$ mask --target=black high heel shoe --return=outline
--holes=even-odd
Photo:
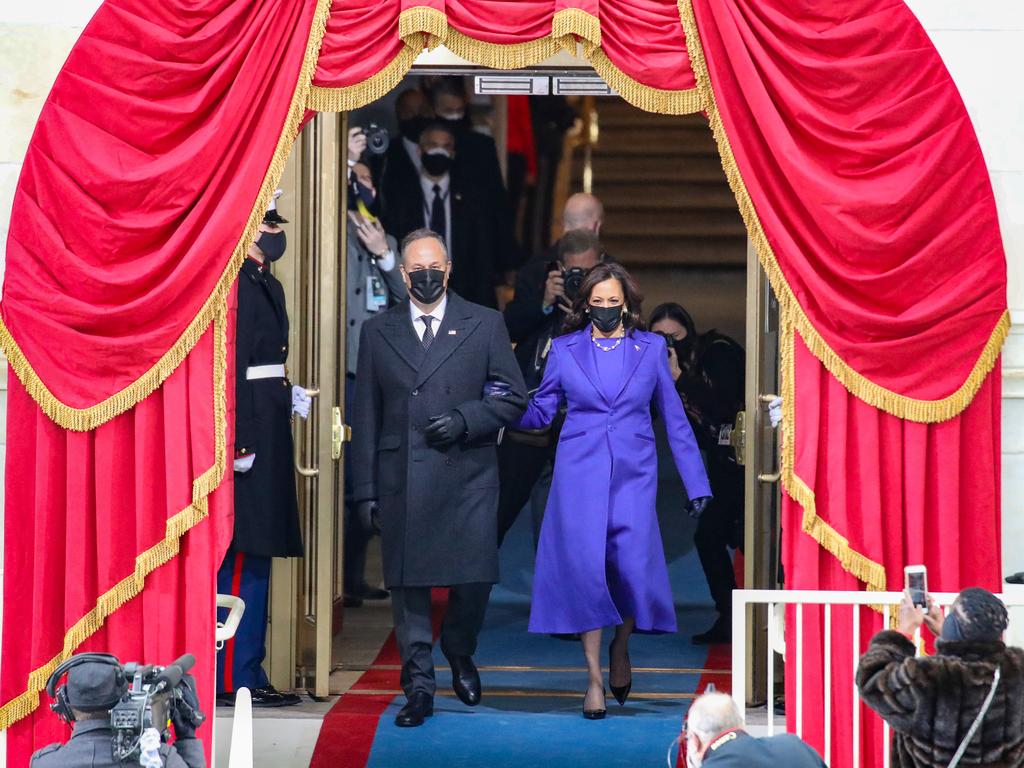
[[[614,645],[614,638],[609,645],[609,687],[614,697],[621,707],[624,705],[628,697],[631,690],[632,685],[631,664],[630,667],[630,681],[624,686],[616,686],[611,683],[612,671],[612,648]],[[627,652],[627,664],[629,664],[629,658]]]
[[[582,713],[584,718],[590,720],[597,720],[604,719],[606,715],[606,709],[604,708],[592,710],[587,710],[586,707],[586,695],[585,695]],[[606,696],[604,689],[602,694]]]

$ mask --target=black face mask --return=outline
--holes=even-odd
[[[422,163],[424,168],[429,175],[435,177],[440,177],[449,172],[452,166],[453,160],[448,154],[441,152],[434,152],[422,155]]]
[[[429,118],[422,116],[417,116],[409,119],[398,121],[399,130],[403,137],[414,143],[418,143],[421,135],[424,129],[430,122]]]
[[[472,125],[472,122],[467,111],[461,117],[453,118],[439,116],[435,119],[442,124],[448,127],[457,135],[469,131]]]
[[[599,330],[604,333],[609,333],[617,329],[622,321],[624,306],[618,306],[603,307],[593,306],[589,306],[589,312],[593,325]]]
[[[281,231],[272,233],[268,232],[262,232],[256,242],[257,246],[269,262],[275,262],[283,256],[286,246],[286,236],[285,232]]]
[[[444,280],[446,271],[437,269],[424,269],[409,272],[410,286],[409,290],[412,296],[424,304],[432,304],[441,298],[445,290]]]
[[[378,208],[376,198],[376,194],[374,190],[353,178],[349,188],[348,203],[349,210],[359,210],[358,202],[362,202],[365,209],[369,211],[372,215],[378,215]]]

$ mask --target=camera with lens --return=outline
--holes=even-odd
[[[381,127],[374,123],[370,123],[360,129],[367,140],[367,149],[371,154],[378,155],[382,155],[387,152],[390,142],[390,135],[386,128]]]
[[[548,267],[548,272],[556,271],[560,271],[563,279],[563,290],[569,306],[573,304],[579,295],[582,284],[588,272],[589,271],[581,267],[573,267],[566,269],[557,261],[552,261]]]
[[[124,674],[129,686],[126,693],[110,712],[110,720],[113,736],[112,742],[114,759],[123,761],[137,759],[141,751],[142,734],[150,729],[155,730],[165,742],[169,737],[168,726],[170,722],[172,711],[176,711],[180,719],[189,722],[194,729],[206,719],[203,713],[192,707],[183,697],[179,685],[186,672],[195,664],[195,658],[190,654],[186,654],[165,667],[132,663],[124,665]]]

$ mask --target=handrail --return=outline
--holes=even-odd
[[[551,206],[551,241],[557,240],[562,235],[561,217],[562,211],[571,191],[573,176],[573,166],[577,150],[583,149],[583,168],[582,191],[591,194],[593,186],[592,150],[599,140],[598,114],[594,95],[581,97],[569,97],[570,102],[579,106],[579,114],[573,125],[564,135],[562,153],[556,173]]]

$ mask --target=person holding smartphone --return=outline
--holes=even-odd
[[[859,663],[855,680],[862,699],[892,727],[891,765],[895,768],[944,768],[957,765],[1020,766],[1024,760],[1024,650],[1006,646],[1001,638],[1009,623],[1006,607],[994,594],[978,587],[962,590],[945,615],[929,594],[924,594],[924,606],[916,605],[909,589],[899,607],[898,628],[877,633]],[[935,637],[936,655],[919,657],[913,637],[923,624]]]

